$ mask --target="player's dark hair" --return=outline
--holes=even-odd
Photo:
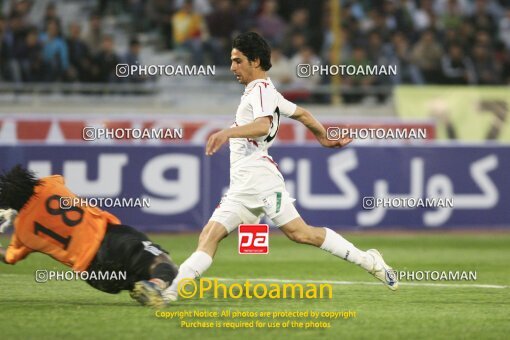
[[[233,41],[232,48],[234,48],[246,55],[249,61],[254,61],[258,58],[260,61],[260,66],[264,71],[268,71],[272,67],[271,60],[271,49],[266,41],[258,34],[254,32],[248,32],[238,35]]]
[[[39,182],[34,173],[24,168],[20,165],[17,165],[9,171],[0,174],[0,207],[14,209],[18,211],[21,209],[34,193],[34,188]]]

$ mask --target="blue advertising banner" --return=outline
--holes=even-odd
[[[288,191],[297,200],[296,205],[303,218],[311,225],[332,227],[338,229],[350,229],[427,228],[510,228],[510,147],[482,146],[390,146],[354,146],[339,150],[328,149],[317,146],[274,146],[270,151],[285,178]],[[151,203],[147,206],[104,208],[116,215],[125,223],[146,231],[196,231],[202,228],[219,202],[229,183],[229,167],[228,148],[224,148],[213,157],[205,157],[203,147],[190,146],[0,146],[1,169],[6,170],[19,163],[37,172],[38,176],[62,174],[71,190],[82,197],[141,199]]]

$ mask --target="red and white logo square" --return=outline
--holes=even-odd
[[[268,254],[269,250],[269,226],[266,224],[240,224],[238,230],[238,235],[239,239],[238,244],[239,254]]]

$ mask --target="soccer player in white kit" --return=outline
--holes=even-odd
[[[241,84],[246,86],[236,113],[235,123],[230,127],[211,135],[206,146],[206,155],[211,156],[219,150],[222,145],[228,141],[230,145],[230,187],[199,236],[198,246],[195,252],[181,264],[178,275],[171,286],[161,293],[165,301],[173,301],[177,299],[178,282],[183,279],[192,279],[201,276],[211,265],[219,242],[240,225],[257,223],[262,215],[267,215],[278,228],[290,239],[298,243],[313,245],[331,253],[336,256],[360,266],[380,280],[391,290],[398,289],[398,283],[392,270],[384,261],[379,252],[374,249],[364,251],[360,250],[333,230],[326,228],[309,226],[300,216],[293,204],[294,200],[286,190],[284,180],[268,151],[276,136],[281,118],[288,117],[297,120],[306,126],[315,136],[322,146],[332,148],[340,148],[352,141],[348,137],[334,142],[327,139],[325,128],[308,111],[285,99],[275,88],[266,73],[270,68],[270,49],[265,40],[256,33],[250,32],[239,35],[233,42],[233,48],[231,52],[231,70]]]

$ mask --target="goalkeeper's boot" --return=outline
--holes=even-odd
[[[394,270],[384,262],[383,258],[379,251],[375,249],[371,249],[366,251],[366,253],[373,257],[374,262],[373,267],[369,272],[371,274],[379,280],[382,281],[385,286],[394,291],[397,290],[399,285],[396,271]]]
[[[156,283],[149,281],[143,280],[135,283],[134,288],[130,292],[130,296],[141,304],[146,306],[157,307],[155,308],[163,307],[165,304],[162,294],[162,290]]]

